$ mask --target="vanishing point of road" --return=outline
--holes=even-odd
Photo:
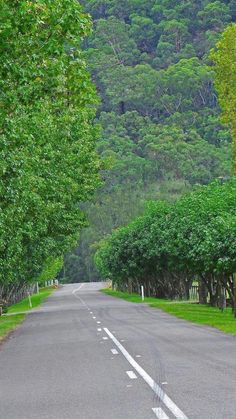
[[[134,304],[105,295],[98,290],[103,285],[96,283],[66,285],[58,290],[38,309],[32,311],[21,326],[0,347],[0,419],[183,419],[236,419],[236,337],[230,336],[208,327],[203,327],[189,323],[142,304]]]

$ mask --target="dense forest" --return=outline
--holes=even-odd
[[[91,13],[94,23],[93,34],[83,44],[84,52],[101,100],[96,120],[101,126],[101,134],[97,145],[97,149],[104,163],[103,182],[92,202],[83,204],[82,208],[87,211],[90,227],[83,230],[77,248],[65,257],[64,274],[69,281],[100,279],[94,264],[94,255],[100,240],[115,228],[126,224],[144,211],[146,201],[163,199],[171,203],[198,184],[205,185],[218,178],[222,180],[229,178],[231,173],[231,143],[228,128],[221,122],[217,94],[214,88],[212,63],[209,54],[227,24],[236,20],[236,1],[154,0],[87,0],[81,2],[87,12]]]

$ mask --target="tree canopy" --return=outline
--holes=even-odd
[[[49,262],[51,266],[61,266],[56,261],[77,242],[81,228],[86,224],[84,215],[79,206],[80,201],[88,200],[98,184],[99,160],[95,150],[95,143],[97,136],[97,129],[93,122],[96,112],[97,97],[86,66],[81,47],[82,40],[90,33],[91,27],[90,19],[76,0],[28,1],[16,1],[8,0],[1,3],[0,14],[1,33],[0,52],[0,127],[1,133],[0,156],[0,187],[1,199],[0,210],[1,228],[0,251],[0,290],[3,295],[8,293],[11,287],[19,287],[37,277]]]
[[[219,100],[223,113],[223,121],[229,124],[231,130],[233,141],[233,168],[234,176],[236,176],[236,24],[231,24],[224,31],[220,40],[217,44],[215,49],[212,53],[211,56],[215,63],[214,72],[215,70],[215,80],[216,86],[219,96]]]
[[[197,188],[192,192],[185,195],[175,203],[171,205],[163,202],[149,204],[144,215],[138,218],[128,225],[116,230],[108,237],[101,242],[95,257],[96,264],[103,278],[110,279],[122,289],[134,289],[139,292],[140,285],[144,285],[146,294],[159,297],[176,298],[188,298],[189,289],[194,279],[196,279],[205,286],[210,295],[210,301],[212,305],[216,304],[223,288],[227,290],[234,306],[233,274],[236,268],[236,243],[235,239],[236,229],[236,183],[234,179],[222,185],[218,181],[206,186]]]

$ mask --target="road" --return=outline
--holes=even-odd
[[[101,284],[92,283],[67,285],[58,290],[38,309],[29,314],[24,322],[0,348],[0,419],[190,419],[236,419],[236,338],[207,327],[202,327],[175,318],[158,310],[150,308],[143,304],[135,304],[107,296],[98,291]]]

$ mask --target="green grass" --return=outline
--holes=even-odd
[[[218,329],[224,332],[236,335],[236,319],[232,315],[232,311],[229,307],[222,313],[218,308],[214,308],[207,305],[202,305],[185,301],[173,301],[146,297],[145,301],[149,306],[160,309],[166,312],[179,318],[199,324],[204,325],[210,326]],[[124,299],[131,302],[140,303],[142,302],[141,297],[137,294],[131,294],[118,291],[114,291],[110,289],[105,289],[101,291],[112,296]]]
[[[30,311],[29,302],[27,298],[9,307],[8,313],[14,315],[6,316],[0,316],[0,341],[7,337],[8,334],[12,331],[19,325],[22,323],[25,318],[26,314],[17,314],[20,313]],[[32,304],[32,309],[40,305],[54,290],[53,288],[42,288],[39,294],[34,294],[36,295],[31,296]]]
[[[21,323],[22,323],[25,317],[25,314],[19,314],[21,315],[8,316],[4,316],[0,317],[0,342],[13,330]]]
[[[40,305],[54,290],[53,288],[41,288],[39,294],[35,294],[31,296],[32,305],[32,309]],[[30,310],[29,301],[28,297],[15,304],[11,305],[8,309],[8,313],[19,313]]]

